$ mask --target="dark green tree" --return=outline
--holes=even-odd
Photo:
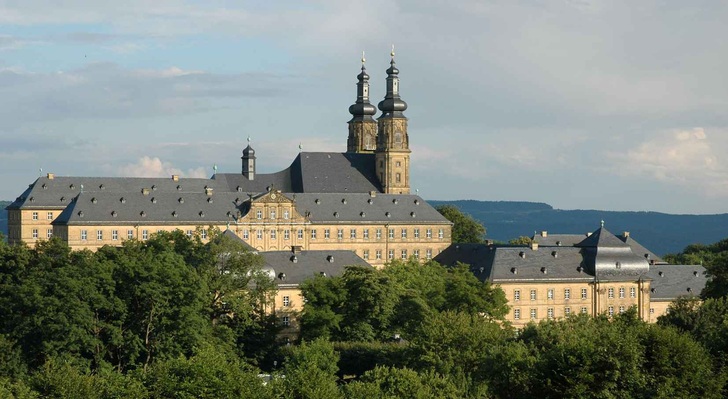
[[[452,243],[480,243],[484,242],[484,237],[486,233],[485,227],[471,216],[462,212],[455,205],[441,205],[436,207],[437,211],[450,221],[453,223],[452,234]]]

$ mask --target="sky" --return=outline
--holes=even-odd
[[[408,104],[412,190],[427,199],[511,200],[545,202],[559,209],[646,210],[683,214],[728,213],[728,3],[720,1],[566,1],[434,1],[430,0],[304,1],[80,0],[0,0],[0,199],[13,200],[42,173],[73,176],[211,176],[215,164],[220,172],[240,172],[240,155],[250,136],[261,173],[278,171],[290,165],[302,145],[304,151],[346,151],[348,107],[356,100],[356,79],[365,50],[373,104],[383,99],[392,43],[395,48],[402,97]]]

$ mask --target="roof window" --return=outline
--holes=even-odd
[[[115,210],[111,212],[111,216],[113,217],[117,217],[117,215],[118,215],[116,211]]]

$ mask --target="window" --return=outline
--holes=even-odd
[[[286,229],[285,231],[284,229],[284,238],[285,240],[289,240],[290,238],[290,230]]]
[[[582,288],[581,291],[581,299],[587,299],[587,290],[586,288]]]
[[[47,231],[46,238],[48,239],[52,238],[53,234],[53,230],[51,229],[47,229]]]
[[[366,248],[363,252],[363,259],[365,260],[369,260],[369,250],[366,250]]]
[[[103,240],[103,231],[101,230],[97,230],[97,240]]]
[[[625,312],[625,307],[623,306],[619,306],[619,313],[622,314]]]
[[[388,237],[390,238],[388,239],[394,239],[394,234],[395,230],[393,229],[389,229],[388,233],[389,233]]]
[[[134,237],[134,231],[132,230],[127,230],[127,239],[133,239]],[[189,231],[190,233],[191,235],[191,230]]]
[[[245,229],[244,231],[243,229],[243,239],[248,240],[249,238],[249,230]]]
[[[337,232],[337,237],[339,240],[343,239],[343,229],[338,229]]]
[[[399,161],[397,161],[396,164],[397,167],[400,167],[401,166],[401,162]]]
[[[304,235],[304,233],[303,229],[299,229],[297,233],[297,238],[299,239],[303,239]]]
[[[317,231],[316,229],[312,229],[311,232],[311,239],[316,239],[317,237]]]
[[[513,316],[514,314],[514,320],[520,320],[521,316],[520,308],[519,310],[517,307],[514,311]]]
[[[401,182],[401,175],[400,173],[396,173],[396,182],[399,183]]]
[[[270,213],[270,219],[276,219],[276,212],[275,210],[271,210]]]
[[[391,260],[394,258],[394,250],[389,250],[388,255],[388,259]]]
[[[262,210],[257,210],[256,213],[256,219],[262,219]]]
[[[270,238],[272,239],[276,239],[277,237],[277,230],[274,229],[270,231]]]
[[[549,300],[553,300],[554,298],[554,290],[552,289],[548,289],[547,292],[547,299]]]
[[[381,260],[382,258],[382,252],[381,250],[377,250],[376,249],[375,256],[377,260]]]
[[[290,297],[288,296],[283,296],[283,300],[282,300],[284,308],[290,306]]]
[[[116,241],[117,239],[118,241],[118,230],[112,230],[112,240]]]
[[[53,212],[47,212],[47,220],[53,220]]]
[[[588,312],[588,311],[587,307],[581,307],[580,311],[582,315],[583,314],[587,314]]]
[[[613,306],[609,306],[608,309],[608,314],[611,318],[614,314],[614,308]]]
[[[564,300],[570,300],[570,290],[571,289],[568,288],[564,289]]]
[[[432,259],[432,249],[427,248],[429,249],[426,250],[426,259],[428,260]]]
[[[289,219],[289,212],[288,210],[284,210],[283,215],[283,219]]]
[[[531,289],[530,292],[530,300],[532,300],[532,301],[537,299],[537,293],[535,289]]]
[[[443,239],[444,237],[444,231],[443,229],[439,229],[438,232],[438,237],[439,239]]]
[[[191,238],[193,234],[193,231],[191,229],[187,229],[189,230],[186,230],[186,236],[189,238]]]
[[[282,322],[283,326],[287,327],[290,326],[290,320],[289,316],[283,316],[282,318]]]
[[[419,237],[420,239],[420,230],[419,228],[415,228],[414,231],[414,238],[418,239]]]
[[[516,289],[515,291],[514,289],[514,301],[520,301],[520,294],[521,294],[520,290]]]
[[[382,233],[382,229],[378,229],[380,228],[376,229],[376,238],[377,240],[381,239]]]
[[[608,289],[608,298],[612,299],[613,297],[614,299],[614,288],[609,287],[611,288]]]
[[[256,231],[256,238],[258,239],[262,239],[263,237],[263,231],[259,229],[257,230]]]
[[[363,238],[368,240],[369,238],[369,229],[364,229],[363,232]]]
[[[554,317],[554,309],[552,308],[547,308],[547,318],[549,319],[553,319]]]
[[[655,309],[654,308],[650,308],[649,312],[650,314],[654,314],[655,313]]]
[[[330,228],[329,230],[328,228],[324,230],[324,237],[325,239],[329,239],[330,237]]]
[[[407,231],[406,229],[402,229],[401,232],[401,237],[402,239],[406,239],[407,237]]]
[[[206,229],[202,229],[201,232],[201,238],[203,239],[207,239],[207,231]]]
[[[38,212],[32,212],[32,220],[38,220]]]
[[[143,240],[147,240],[149,236],[148,230],[143,230],[142,233],[142,238]]]
[[[537,309],[533,308],[531,309],[530,310],[530,318],[533,320],[537,318]]]
[[[350,232],[350,238],[352,239],[356,239],[357,234],[356,233],[356,229],[351,229]]]
[[[636,289],[635,287],[631,287],[630,290],[630,298],[636,298]]]
[[[408,250],[404,249],[402,250],[401,251],[401,259],[406,260],[407,258],[407,251]]]
[[[87,230],[81,230],[80,235],[80,239],[83,240],[87,240]]]
[[[620,287],[619,290],[619,298],[625,298],[625,289],[624,287]]]
[[[571,312],[571,308],[569,307],[565,307],[564,310],[564,314],[566,317],[570,316]]]
[[[419,249],[415,249],[414,251],[413,249],[413,254],[414,258],[419,260],[420,256],[420,251]]]

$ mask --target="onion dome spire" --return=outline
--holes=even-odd
[[[351,121],[362,120],[373,120],[372,117],[376,112],[376,108],[369,103],[369,76],[366,72],[365,64],[366,60],[364,56],[364,51],[362,54],[361,63],[362,61],[361,73],[357,76],[358,80],[357,87],[357,99],[355,103],[349,107],[349,111],[353,116]]]
[[[386,80],[387,84],[387,92],[384,99],[378,105],[379,110],[383,112],[382,117],[392,116],[397,117],[403,117],[405,116],[401,113],[407,109],[407,104],[399,97],[399,71],[396,67],[394,56],[395,58],[394,45],[392,45],[390,68],[389,67],[386,71],[388,75]]]

